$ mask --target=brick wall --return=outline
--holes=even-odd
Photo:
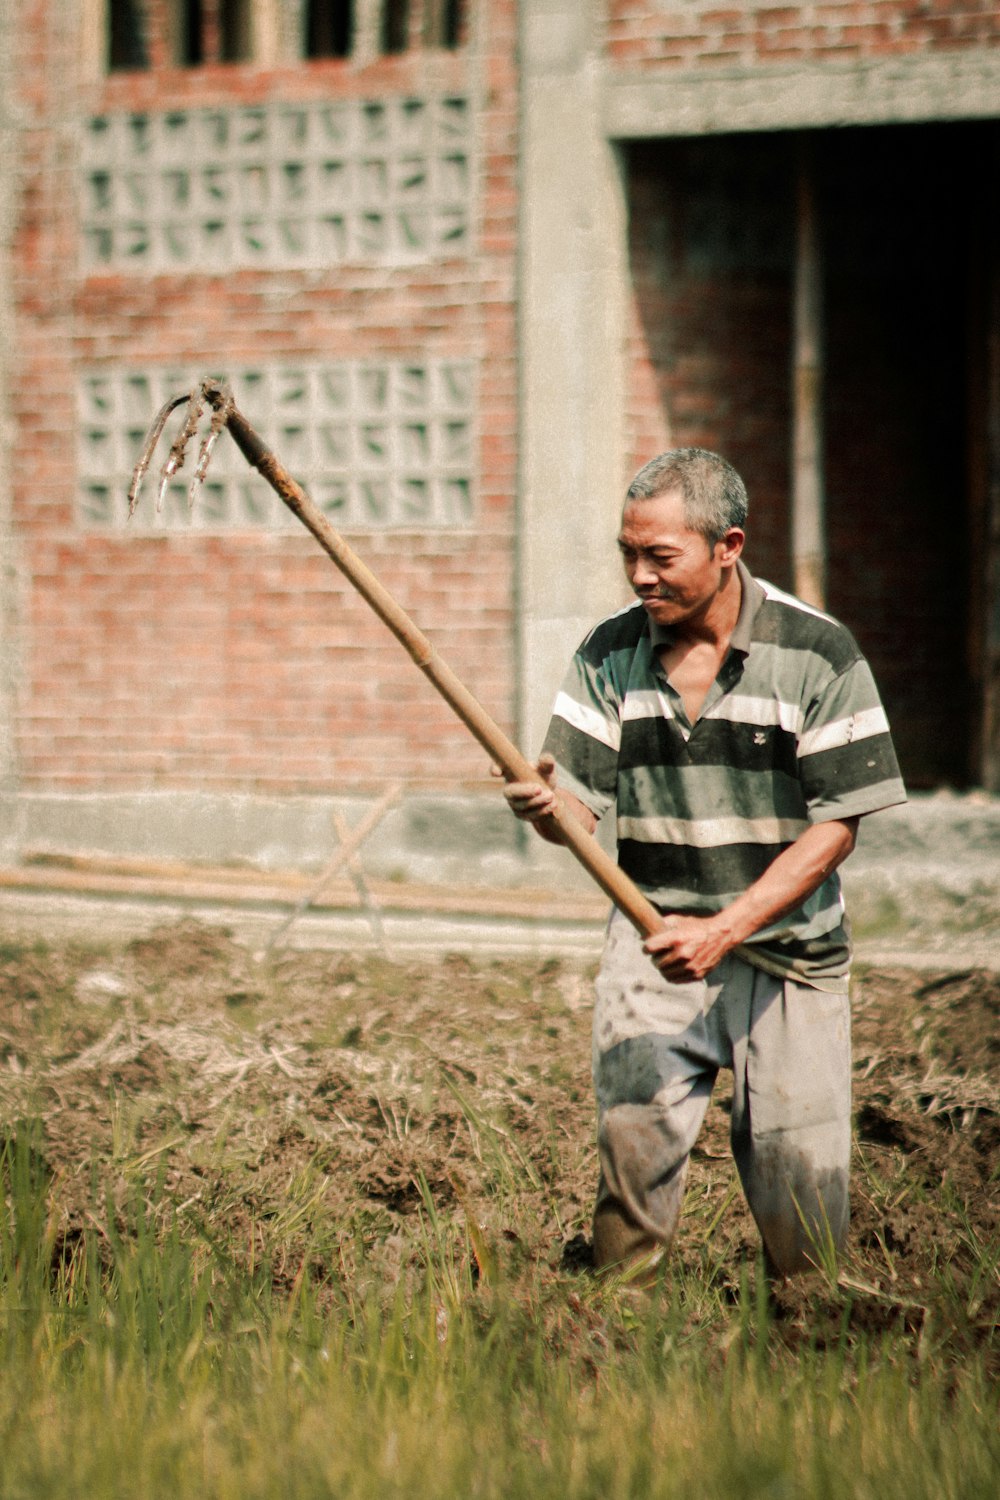
[[[518,104],[515,0],[467,4],[468,40],[459,49],[411,50],[379,59],[174,68],[163,40],[164,0],[151,0],[151,70],[85,78],[77,7],[35,0],[18,9],[17,52],[4,61],[17,86],[18,154],[12,288],[16,315],[14,513],[23,570],[16,770],[25,789],[369,790],[397,774],[439,788],[482,780],[485,757],[304,532],[212,522],[208,497],[194,526],[150,520],[151,492],[130,531],[81,501],[81,476],[128,427],[120,410],[105,432],[84,432],[81,391],[171,370],[260,372],[267,391],[292,368],[356,381],[368,366],[427,379],[452,366],[474,372],[460,415],[472,509],[423,524],[359,525],[360,501],[349,514],[357,547],[505,729],[515,722],[516,275]],[[792,135],[635,144],[627,149],[632,268],[627,449],[631,471],[670,442],[722,448],[746,475],[753,501],[750,564],[778,584],[789,584],[788,485]],[[904,316],[866,366],[867,328],[887,305],[879,285],[852,301],[850,246],[838,249],[840,316],[830,346],[829,460],[831,599],[878,665],[914,780],[961,779],[968,690],[952,664],[963,656],[966,619],[956,585],[943,592],[934,567],[945,447],[915,465],[912,433],[943,430],[965,455],[962,412],[947,400],[983,357],[955,340],[955,328],[984,329],[983,298],[965,274],[986,241],[967,219],[909,291],[948,310],[933,336],[934,385],[917,378],[926,346],[900,364]],[[378,170],[342,216],[305,194],[306,229],[288,228],[284,262],[259,204],[278,192],[290,222],[297,201],[295,158],[250,162],[246,203],[214,239],[211,180],[201,181],[200,229],[218,249],[190,252],[185,157],[179,155],[175,199],[148,204],[140,142],[101,179],[99,119],[174,118],[204,135],[218,116],[245,139],[299,106],[311,131],[335,107],[355,132],[367,106],[465,100],[473,149],[442,169],[426,245],[401,239],[408,155],[397,148],[386,178],[401,216],[391,234],[378,221]],[[622,69],[752,67],[804,58],[849,62],[884,53],[933,52],[997,42],[996,6],[952,3],[728,7],[612,0],[606,50]],[[919,185],[905,222],[920,235],[927,204],[959,183],[963,204],[981,204],[988,158],[974,127],[936,146],[936,195],[919,199],[923,161],[909,137],[898,147]],[[892,231],[894,254],[908,260],[910,246],[874,182],[868,219]],[[969,581],[976,538],[958,528],[949,557],[949,578]],[[236,391],[251,421],[267,429],[274,404],[252,385]],[[890,517],[918,496],[905,549],[897,544]],[[874,393],[885,397],[877,441],[859,442]],[[878,526],[864,507],[881,450]],[[473,191],[457,211],[449,196],[466,167]],[[348,163],[359,183],[371,164],[359,146]],[[901,613],[895,601],[912,584],[921,608]],[[421,409],[413,429],[447,419]]]
[[[615,63],[635,69],[745,67],[820,59],[845,62],[994,45],[1000,40],[1000,11],[992,0],[834,0],[813,4],[721,4],[708,0],[610,0],[607,39],[608,54]]]
[[[22,785],[59,789],[184,788],[362,791],[403,773],[418,783],[448,786],[483,777],[484,755],[305,533],[89,530],[78,514],[77,388],[82,374],[177,366],[205,371],[300,361],[315,365],[463,360],[476,371],[473,513],[466,526],[364,531],[351,540],[494,715],[509,728],[513,717],[512,541],[515,465],[514,265],[516,120],[513,0],[479,8],[475,46],[356,62],[323,61],[262,70],[246,65],[170,69],[154,34],[153,69],[78,85],[79,37],[54,3],[25,11],[20,92],[24,116],[14,283],[19,329],[14,508],[26,576],[18,752]],[[476,137],[472,230],[460,253],[440,253],[408,266],[349,256],[334,266],[215,267],[208,261],[170,272],[81,265],[80,142],[90,118],[136,112],[443,97],[472,100]],[[251,422],[266,422],[247,394],[242,404]]]

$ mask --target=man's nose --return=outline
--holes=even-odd
[[[633,587],[645,587],[653,585],[658,581],[656,572],[649,560],[639,556],[630,562],[629,570],[629,579]]]

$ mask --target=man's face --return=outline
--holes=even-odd
[[[711,545],[701,534],[690,529],[685,522],[682,494],[677,489],[654,498],[628,502],[624,508],[618,544],[630,585],[643,604],[651,620],[663,626],[673,626],[704,613],[711,606],[743,545],[743,533],[734,527],[724,540]]]

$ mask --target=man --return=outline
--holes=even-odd
[[[849,945],[837,868],[853,849],[860,816],[906,800],[887,724],[869,668],[849,633],[831,618],[750,575],[742,561],[748,498],[739,474],[717,454],[689,447],[665,453],[642,468],[627,492],[619,538],[622,561],[637,602],[599,623],[580,646],[557,701],[534,783],[509,784],[505,796],[517,816],[535,824],[561,801],[589,831],[616,801],[619,863],[665,916],[664,929],[644,942],[618,911],[611,918],[596,986],[594,1057],[600,1175],[594,1218],[595,1263],[649,1276],[675,1233],[689,1158],[720,1066],[734,1070],[731,1146],[772,1274],[789,1276],[807,1268],[847,1235],[850,1130]]]

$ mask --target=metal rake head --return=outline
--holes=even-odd
[[[197,432],[207,403],[212,409],[210,428],[201,444],[195,469],[188,488],[188,506],[192,508],[198,491],[205,479],[215,446],[234,408],[234,400],[229,385],[212,377],[201,381],[191,390],[169,399],[158,412],[148,432],[139,458],[135,466],[128,494],[130,517],[134,514],[142,482],[162,433],[172,412],[186,403],[184,419],[161,470],[155,509],[160,512],[167,487],[173,477],[184,465],[188,445]]]

